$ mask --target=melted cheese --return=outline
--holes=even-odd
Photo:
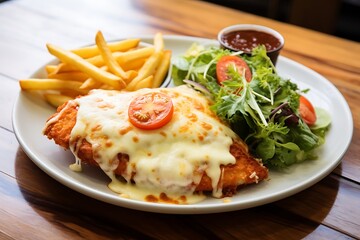
[[[179,203],[186,203],[200,201],[203,197],[193,194],[197,184],[199,183],[204,172],[211,178],[213,190],[213,196],[221,198],[222,192],[220,181],[221,175],[221,165],[234,164],[236,159],[229,152],[233,139],[237,137],[233,131],[219,121],[209,108],[208,100],[195,91],[184,85],[176,88],[148,89],[142,89],[135,92],[123,92],[103,90],[93,90],[89,95],[74,100],[70,104],[78,105],[77,121],[71,133],[70,148],[76,157],[77,161],[71,168],[80,170],[74,166],[81,164],[77,156],[78,145],[84,139],[91,143],[94,157],[103,171],[113,180],[109,186],[112,190],[132,199],[146,200],[152,195],[157,200],[162,193]],[[171,97],[174,107],[174,114],[171,121],[161,128],[154,130],[142,130],[133,126],[129,121],[128,114],[128,107],[131,101],[138,96],[153,91],[162,92]],[[118,153],[124,153],[130,155],[126,170],[122,175],[128,183],[117,180],[114,171],[119,164]]]

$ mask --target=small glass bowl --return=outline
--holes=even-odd
[[[284,42],[284,37],[278,32],[271,28],[264,26],[252,24],[238,24],[236,25],[232,25],[222,29],[218,34],[218,40],[221,46],[221,47],[234,51],[240,51],[240,50],[247,54],[251,54],[251,51],[246,50],[238,48],[235,48],[235,47],[228,44],[224,41],[223,36],[230,33],[240,31],[251,30],[249,31],[261,32],[269,34],[276,38],[280,41],[280,45],[276,48],[269,51],[267,49],[267,54],[275,66],[278,57],[282,48],[283,48],[285,41]]]

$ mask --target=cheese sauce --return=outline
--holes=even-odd
[[[70,148],[78,160],[72,165],[71,169],[80,170],[75,166],[81,164],[77,156],[77,145],[85,139],[92,145],[93,155],[100,167],[112,179],[109,188],[125,197],[141,200],[167,202],[166,199],[181,204],[196,202],[204,198],[193,193],[204,172],[212,179],[213,197],[221,197],[222,191],[219,181],[221,177],[221,165],[234,164],[236,159],[229,152],[233,139],[237,137],[233,131],[225,125],[221,123],[210,109],[208,100],[195,91],[185,86],[172,88],[150,89],[142,89],[135,92],[123,92],[104,90],[92,90],[89,95],[71,101],[69,105],[74,104],[78,105],[77,121],[71,133]],[[134,97],[154,91],[164,93],[171,97],[174,107],[174,114],[170,122],[161,128],[154,130],[142,130],[133,126],[129,121],[128,114],[128,106]],[[119,163],[118,153],[128,154],[129,158],[126,170],[122,175],[126,182],[117,179],[114,172]]]

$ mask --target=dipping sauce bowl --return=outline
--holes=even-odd
[[[284,39],[282,35],[278,32],[271,28],[259,25],[249,24],[240,24],[236,25],[232,25],[221,30],[218,34],[218,40],[221,46],[222,47],[234,51],[242,51],[247,54],[251,54],[252,49],[261,44],[265,46],[267,51],[267,54],[273,63],[275,65],[280,52],[284,45]]]

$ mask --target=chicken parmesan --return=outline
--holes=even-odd
[[[143,89],[132,92],[105,90],[93,90],[87,95],[71,100],[58,108],[57,112],[49,118],[44,129],[44,134],[56,143],[66,149],[70,149],[77,161],[69,167],[76,171],[81,171],[81,164],[85,163],[97,166],[110,178],[109,188],[124,197],[143,201],[187,204],[200,201],[208,195],[218,198],[235,194],[238,188],[245,185],[259,182],[268,177],[268,170],[262,165],[261,161],[251,156],[245,143],[226,125],[220,121],[210,108],[211,103],[206,97],[184,85],[179,87],[169,88]]]

